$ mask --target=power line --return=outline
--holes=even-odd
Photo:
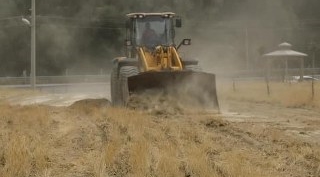
[[[58,24],[54,26],[61,26],[69,28],[73,28],[88,29],[107,29],[111,30],[118,29],[120,30],[126,28],[124,27],[112,27],[96,26],[86,26],[72,25],[68,25]],[[41,24],[41,26],[50,26],[53,24]]]
[[[238,20],[228,21],[221,21],[214,24],[210,22],[203,21],[197,24],[201,26],[206,26],[206,29],[200,28],[196,30],[203,31],[217,31],[215,32],[222,31],[245,31],[247,27],[247,29],[253,31],[262,31],[266,30],[285,31],[302,30],[313,29],[320,29],[320,26],[315,25],[320,24],[320,19],[305,19],[297,22],[298,24],[292,27],[283,27],[279,26],[265,25],[266,26],[255,24],[257,25],[246,25],[245,21]],[[103,18],[81,18],[73,17],[53,16],[47,15],[49,16],[37,16],[37,19],[39,19],[40,25],[49,25],[49,24],[67,27],[72,28],[97,29],[124,29],[125,27],[124,18],[117,17]],[[0,21],[13,21],[19,20],[24,16],[15,16],[11,17],[1,18]],[[23,25],[9,25],[7,26],[1,26],[0,28],[5,28],[25,26]],[[91,23],[101,24],[103,25],[88,25]],[[191,25],[185,25],[190,28],[194,25],[190,24]],[[65,24],[67,23],[72,23],[72,25]],[[56,20],[53,22],[48,20]],[[306,26],[314,24],[314,26]]]
[[[42,16],[37,16],[37,18],[41,18],[54,19],[60,20],[77,21],[98,21],[102,22],[105,21],[120,22],[124,22],[125,20],[125,18],[116,17],[102,18],[91,18],[75,17],[70,17],[54,16],[44,16],[40,15]]]
[[[20,18],[20,19],[24,16],[14,16],[12,17],[0,18],[0,21],[4,21],[16,19]]]

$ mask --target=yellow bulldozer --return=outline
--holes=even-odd
[[[133,13],[127,14],[126,29],[126,57],[118,57],[113,60],[113,67],[111,75],[111,97],[113,105],[122,106],[126,106],[131,95],[142,93],[149,89],[170,90],[174,90],[179,94],[186,94],[182,97],[189,97],[193,100],[207,104],[215,108],[219,108],[216,89],[216,80],[214,74],[202,72],[197,60],[193,60],[181,58],[178,52],[179,48],[183,45],[191,45],[191,39],[184,39],[177,46],[174,41],[175,37],[175,28],[180,28],[182,25],[182,19],[171,12],[164,12],[162,13]]]

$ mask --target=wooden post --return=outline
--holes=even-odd
[[[270,62],[268,58],[267,60],[266,64],[267,62],[266,67],[266,80],[265,78],[267,89],[267,93],[269,97],[270,95],[269,81],[270,67]]]
[[[249,57],[249,39],[248,35],[249,37],[248,32],[248,27],[246,23],[245,36],[245,40],[246,54],[246,68],[248,71],[250,66],[249,65],[250,60]]]
[[[288,58],[286,58],[285,61],[285,74],[284,78],[285,82],[287,82],[288,76]]]
[[[301,58],[300,67],[300,81],[303,81],[304,71],[304,58]]]
[[[313,51],[312,62],[312,99],[314,99],[315,92],[314,89],[314,76],[315,62],[315,51]]]

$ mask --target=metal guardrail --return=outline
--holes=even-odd
[[[261,70],[242,70],[228,71],[228,73],[224,72],[218,73],[214,73],[222,77],[237,78],[257,77],[265,77],[266,73],[267,72],[263,69],[259,69]],[[304,71],[304,75],[309,75],[309,76],[313,74],[316,75],[320,75],[320,68],[314,68],[316,69],[309,68],[305,68]],[[277,75],[279,76],[284,74],[284,69],[274,69],[270,70],[270,72],[271,75]],[[288,75],[291,76],[299,76],[300,74],[300,69],[288,69]]]
[[[57,84],[80,83],[105,83],[110,81],[110,77],[109,73],[104,75],[79,75],[57,76],[37,76],[36,81],[37,84]],[[218,77],[239,79],[252,78],[259,79],[265,77],[265,72],[262,68],[261,70],[240,70],[228,71],[228,73],[222,72],[224,73],[215,73]],[[0,77],[0,85],[30,85],[30,77]],[[317,78],[320,74],[320,68],[314,68],[316,69],[308,68],[304,68],[304,75],[312,75],[313,72]],[[291,76],[297,76],[301,73],[299,69],[288,69],[288,74]],[[274,69],[269,72],[273,75],[279,75],[283,74],[284,70],[282,69]]]
[[[36,83],[39,84],[59,84],[78,83],[104,83],[109,81],[110,77],[110,75],[74,75],[72,76],[40,76],[36,77]],[[29,85],[30,83],[30,77],[0,77],[0,85]]]

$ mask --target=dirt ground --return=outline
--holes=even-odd
[[[166,109],[155,108],[150,110],[113,108],[107,99],[100,98],[90,99],[83,99],[67,106],[58,106],[42,105],[38,103],[26,104],[25,100],[33,98],[40,98],[38,94],[18,94],[11,92],[9,94],[2,90],[2,100],[0,106],[0,176],[8,177],[31,176],[51,176],[55,177],[72,176],[81,177],[94,176],[98,177],[111,176],[183,176],[188,177],[199,176],[219,176],[223,177],[240,176],[283,176],[316,177],[320,176],[320,110],[315,107],[290,107],[280,104],[274,104],[270,102],[254,101],[222,95],[220,99],[221,114],[210,110],[194,109],[177,109],[171,107]],[[17,105],[19,97],[24,97],[22,106]]]

